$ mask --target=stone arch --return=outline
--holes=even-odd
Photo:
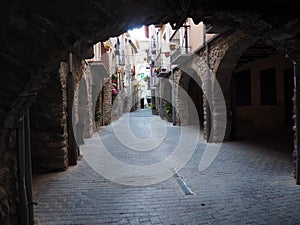
[[[190,79],[189,85],[188,88],[188,93],[192,100],[196,108],[200,125],[200,129],[203,129],[204,127],[204,110],[203,106],[204,102],[204,96],[202,88],[194,79]],[[193,121],[193,118],[190,118],[190,123],[194,122]]]
[[[235,32],[228,37],[226,38],[226,42],[228,42],[222,45],[223,50],[220,55],[217,55],[216,63],[212,67],[218,81],[222,89],[223,93],[227,91],[229,89],[231,77],[233,71],[236,66],[238,60],[250,46],[254,44],[258,39],[258,38],[253,36],[244,34],[240,32]],[[215,57],[210,57],[213,58]]]
[[[159,114],[161,118],[170,122],[172,121],[172,117],[170,114],[170,110],[172,107],[172,86],[171,79],[172,81],[171,73],[170,73],[168,74],[167,74],[159,76],[158,81],[157,95],[157,99],[156,106]]]
[[[67,82],[68,67],[66,63],[61,63],[57,76],[52,76],[47,87],[39,94],[38,101],[34,104],[32,106],[30,110],[30,126],[32,142],[31,140],[32,162],[33,172],[36,173],[54,171],[64,170],[68,167],[69,163],[67,154],[68,150],[67,116],[64,110],[67,108],[66,91],[65,86]]]
[[[233,129],[233,119],[234,113],[232,108],[231,91],[231,87],[230,87],[232,79],[231,79],[239,59],[246,52],[248,48],[252,46],[259,40],[264,41],[263,37],[256,37],[249,35],[244,34],[240,32],[236,32],[226,38],[228,43],[224,48],[224,44],[222,49],[226,49],[216,61],[213,68],[223,93],[226,105],[227,117],[227,123],[225,137],[226,140],[230,139],[235,137],[235,129]],[[213,120],[213,124],[217,126],[218,121],[216,116]],[[218,103],[218,99],[214,99],[214,102]],[[214,114],[216,115],[219,113],[215,111]],[[215,106],[214,109],[218,109]]]
[[[88,100],[88,87],[87,82],[85,77],[82,77],[82,78],[80,81],[78,88],[78,121],[81,122],[87,122],[88,118],[88,114],[87,110],[88,108],[87,104]]]
[[[85,67],[83,71],[83,74],[81,78],[77,87],[77,118],[76,122],[83,123],[85,124],[84,135],[85,137],[89,137],[92,135],[94,128],[94,111],[92,99],[92,95],[91,76],[89,68],[90,67]]]
[[[232,117],[232,108],[230,92],[230,86],[232,74],[239,58],[243,55],[246,50],[257,41],[258,38],[250,35],[247,35],[241,32],[236,32],[226,37],[226,34],[224,34],[225,38],[218,44],[222,47],[218,49],[213,49],[210,53],[210,58],[213,59],[210,64],[223,93],[224,98],[226,107],[226,116],[227,120],[225,133],[224,140],[228,140],[231,139]],[[212,122],[213,126],[218,127],[218,123],[219,123],[217,107],[212,107],[213,110],[212,115],[213,113]],[[217,95],[213,95],[213,102],[217,105],[220,100]]]
[[[102,1],[88,0],[84,1],[74,0],[70,8],[68,1],[31,1],[27,2],[5,1],[6,6],[0,9],[2,15],[1,26],[4,32],[1,36],[1,82],[2,88],[0,105],[1,143],[6,143],[13,127],[17,126],[20,117],[25,114],[26,109],[31,107],[36,98],[36,93],[42,91],[45,86],[49,86],[53,77],[58,75],[51,73],[62,61],[66,61],[68,52],[72,52],[81,57],[84,51],[96,42],[105,40],[111,36],[116,36],[135,26],[145,24],[171,22],[174,27],[179,27],[186,16],[192,17],[196,23],[202,21],[215,27],[229,27],[238,29],[254,35],[262,35],[273,41],[281,42],[280,47],[285,48],[296,61],[300,63],[299,18],[299,1],[267,1],[263,4],[256,4],[234,1],[217,5],[209,1],[201,1],[191,0],[189,5],[183,5],[183,1]],[[15,175],[15,171],[6,175],[8,181],[7,190],[15,190]],[[3,196],[15,205],[17,201],[12,199],[15,193]],[[7,143],[2,147],[6,153],[10,148]],[[0,170],[6,169],[2,162]]]
[[[130,100],[129,96],[125,96],[124,99],[123,109],[123,113],[128,113],[129,112],[131,107]]]
[[[180,70],[175,72],[175,78],[176,88],[176,110],[180,112],[176,114],[178,124],[184,125],[193,124],[195,123],[194,116],[191,116],[191,111],[196,108],[197,114],[199,120],[200,128],[203,128],[204,117],[203,113],[203,98],[202,83],[201,74],[193,68],[185,66],[180,66]],[[185,96],[180,95],[179,86],[188,94],[191,101],[188,101]],[[180,119],[179,113],[182,117]]]

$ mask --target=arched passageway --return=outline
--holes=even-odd
[[[176,108],[179,112],[178,115],[180,123],[182,119],[185,121],[184,124],[187,125],[191,124],[198,125],[201,130],[205,126],[203,125],[204,121],[204,99],[205,97],[203,93],[202,86],[202,81],[200,77],[195,70],[190,68],[188,69],[179,70],[178,78],[179,80],[175,98],[176,100]],[[185,92],[188,95],[182,95],[181,90]]]
[[[241,136],[245,133],[256,132],[254,133],[273,131],[283,131],[287,129],[292,129],[293,112],[293,106],[292,102],[294,86],[293,81],[293,65],[290,59],[283,54],[278,53],[275,49],[259,41],[246,50],[246,51],[239,59],[232,76],[231,87],[232,105],[234,108],[234,129],[237,136]]]
[[[241,38],[235,45],[228,49],[220,63],[216,72],[217,77],[225,97],[227,112],[227,129],[226,134],[229,139],[245,140],[244,144],[249,144],[249,139],[253,142],[258,142],[264,137],[266,143],[276,140],[281,147],[281,153],[291,155],[294,150],[294,161],[295,159],[295,150],[292,143],[295,142],[293,128],[294,124],[293,117],[294,79],[294,66],[288,55],[265,43],[265,40],[255,38],[250,36],[245,39]],[[235,49],[239,46],[238,42],[242,43],[243,48]]]
[[[4,1],[0,11],[2,16],[1,23],[3,34],[0,38],[1,42],[1,93],[0,110],[1,138],[0,170],[2,175],[0,197],[3,203],[0,221],[4,224],[18,224],[17,213],[18,201],[16,197],[18,188],[17,179],[21,174],[16,165],[17,151],[22,142],[17,136],[17,132],[23,123],[21,119],[25,112],[29,109],[41,101],[51,102],[47,95],[43,95],[43,91],[51,86],[51,81],[57,80],[57,70],[63,60],[66,64],[66,73],[70,73],[70,68],[67,64],[69,51],[83,60],[87,49],[97,42],[106,40],[109,36],[117,36],[128,29],[140,24],[162,23],[171,22],[175,28],[180,27],[188,15],[197,22],[204,21],[212,26],[215,32],[219,32],[232,29],[240,31],[247,35],[258,36],[287,53],[298,65],[300,60],[299,21],[299,3],[295,1],[266,1],[267,6],[255,1],[242,2],[238,1],[227,2],[216,6],[214,2],[208,1],[138,1],[97,1],[93,0],[83,1],[77,0],[72,2],[64,1],[49,1],[45,2],[31,1],[22,2],[16,1]],[[56,118],[62,132],[61,136],[66,142],[66,128],[65,121],[60,119],[66,116],[64,110],[61,117]],[[53,95],[55,87],[48,92]],[[60,150],[66,154],[65,146]],[[297,116],[300,110],[296,108]],[[58,108],[64,108],[59,104]],[[44,117],[50,117],[46,113]],[[65,99],[66,95],[60,98]],[[239,47],[244,47],[242,43]]]
[[[198,113],[199,122],[200,126],[200,129],[203,129],[204,116],[203,103],[203,93],[202,88],[194,81],[196,80],[191,79],[189,83],[189,85],[188,89],[189,95],[193,101],[193,102],[195,105],[196,109]],[[191,121],[189,122],[194,122],[192,121]]]

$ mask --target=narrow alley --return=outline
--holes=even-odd
[[[220,3],[210,0],[153,0],[149,1],[123,0],[67,0],[35,1],[2,0],[0,10],[1,19],[0,52],[0,225],[103,225],[107,224],[150,225],[249,224],[300,225],[300,17],[300,1],[270,0],[225,1]]]
[[[161,182],[145,186],[138,186],[130,185],[134,177],[129,177],[129,185],[119,184],[106,179],[89,165],[94,163],[90,160],[94,157],[93,149],[97,148],[97,139],[101,139],[102,143],[111,154],[123,162],[134,165],[149,165],[163,159],[172,153],[178,142],[181,128],[173,126],[168,122],[160,120],[159,116],[153,116],[149,110],[141,109],[129,114],[125,114],[117,121],[101,130],[90,139],[85,140],[86,144],[80,148],[83,155],[77,167],[70,167],[66,172],[44,175],[40,175],[35,178],[34,201],[39,204],[35,207],[35,213],[37,224],[46,225],[73,225],[128,224],[132,225],[141,224],[246,224],[299,224],[300,218],[300,207],[297,201],[300,197],[300,188],[294,185],[294,180],[292,174],[291,151],[283,151],[286,141],[285,136],[256,137],[223,143],[218,155],[213,162],[206,170],[199,172],[198,165],[207,144],[200,137],[195,150],[191,159],[179,173],[186,185],[194,194],[187,195],[175,175]],[[165,127],[166,132],[161,144],[153,150],[137,152],[123,145],[117,138],[113,126],[119,127],[123,120],[129,121],[132,132],[137,138],[146,139],[151,135],[148,124],[152,121],[158,122],[157,127]],[[135,179],[142,180],[146,177],[136,176]],[[95,161],[101,161],[98,157]]]

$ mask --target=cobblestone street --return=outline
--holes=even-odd
[[[86,145],[81,148],[82,157],[77,166],[71,167],[67,171],[48,175],[46,180],[42,176],[35,177],[34,200],[38,204],[35,208],[35,219],[39,225],[92,225],[113,224],[148,225],[215,224],[300,224],[300,186],[295,185],[292,172],[292,145],[288,144],[285,136],[277,135],[243,139],[223,143],[219,153],[213,162],[206,170],[199,172],[198,167],[207,143],[200,138],[195,151],[191,159],[179,172],[187,186],[191,189],[194,195],[185,195],[176,177],[171,177],[164,181],[146,186],[132,186],[119,184],[106,179],[90,167],[87,158],[91,158],[92,151],[88,150],[94,146],[98,135],[86,140]],[[160,121],[166,124],[166,135],[162,145],[154,150],[147,152],[132,151],[117,140],[112,127],[108,126],[99,131],[102,142],[111,154],[123,162],[136,165],[149,165],[158,162],[169,155],[175,148],[180,135],[180,127],[173,127],[171,122]],[[130,114],[129,120],[134,134],[143,139],[150,135],[149,130],[145,128],[153,118],[159,116],[152,116],[150,110],[140,110]],[[122,118],[118,121],[114,122],[117,128],[118,123],[122,122]]]

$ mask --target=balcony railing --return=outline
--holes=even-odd
[[[189,48],[183,47],[179,47],[179,48],[175,50],[175,51],[171,56],[171,63],[173,64],[177,64],[181,61],[179,60],[182,56],[185,57],[191,54],[190,49],[192,48],[188,47]]]

